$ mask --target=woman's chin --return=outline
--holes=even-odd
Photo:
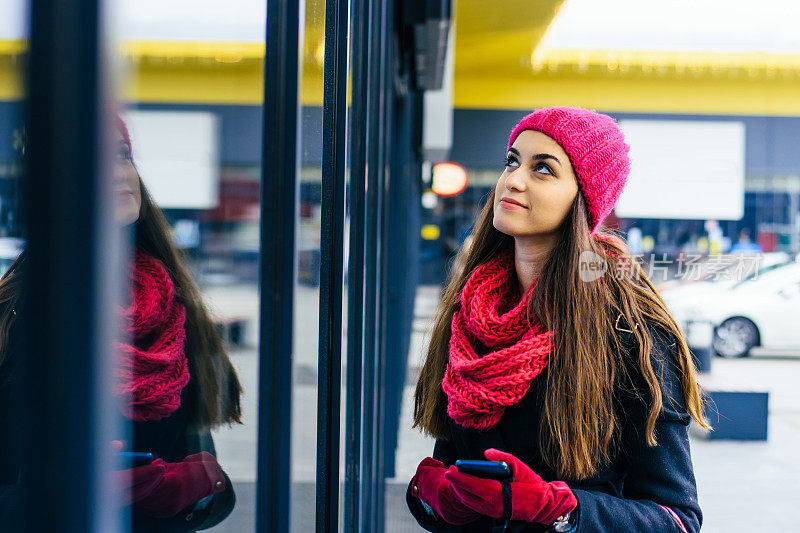
[[[526,233],[524,228],[520,228],[518,224],[509,223],[509,221],[502,219],[505,217],[498,217],[496,214],[493,223],[495,229],[504,234],[514,237],[514,236]]]
[[[120,212],[115,214],[115,221],[118,227],[125,227],[130,225],[136,222],[137,218],[137,213]]]
[[[500,232],[506,235],[513,237],[514,237],[519,233],[511,228],[505,227],[507,226],[495,226],[496,229]]]

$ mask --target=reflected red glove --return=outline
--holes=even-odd
[[[113,472],[114,486],[118,492],[119,501],[123,504],[127,505],[138,502],[150,494],[162,480],[166,471],[166,463],[159,459],[147,465],[116,471]]]
[[[166,463],[159,458],[150,465],[163,465],[164,472],[156,485],[146,496],[135,503],[135,508],[148,515],[161,518],[173,516],[182,510],[196,503],[200,500],[208,496],[225,490],[225,478],[222,470],[214,457],[205,451],[185,457],[183,461],[175,463]]]
[[[450,482],[445,479],[445,474],[448,470],[443,463],[430,457],[422,460],[411,483],[411,494],[420,499],[433,509],[445,522],[454,525],[463,525],[478,519],[481,515],[462,503],[453,492]]]
[[[560,516],[577,508],[577,500],[570,488],[563,481],[546,482],[528,466],[513,455],[489,448],[484,454],[488,461],[505,461],[511,469],[514,481],[510,483],[512,504],[511,519],[539,523],[547,525],[551,524]],[[485,479],[462,473],[454,469],[445,473],[445,478],[451,482],[453,491],[464,504],[483,515],[499,518],[503,516],[503,500],[501,483],[495,480]]]

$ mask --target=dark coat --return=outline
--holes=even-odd
[[[656,447],[647,446],[644,435],[650,396],[637,362],[638,344],[633,333],[617,331],[621,338],[629,379],[616,393],[615,405],[622,424],[622,444],[614,459],[588,480],[565,480],[578,499],[577,532],[681,532],[680,526],[662,505],[671,508],[680,518],[689,533],[698,531],[702,523],[689,447],[688,426],[691,420],[682,397],[681,376],[677,366],[675,336],[654,324],[648,324],[653,339],[651,357],[653,368],[661,383],[663,407],[655,425]],[[462,427],[450,419],[451,439],[436,441],[433,457],[449,466],[459,459],[484,459],[483,450],[492,447],[513,454],[549,482],[558,479],[553,471],[546,466],[537,448],[539,415],[542,411],[544,374],[533,380],[528,392],[519,403],[507,409],[496,426],[484,432]],[[493,523],[491,518],[483,518],[462,527],[448,525],[438,517],[427,516],[418,499],[410,495],[410,484],[406,503],[420,525],[430,531],[465,532],[489,532]],[[511,521],[508,532],[548,531],[545,526],[533,523]],[[620,328],[631,329],[621,319]]]
[[[14,381],[19,375],[20,351],[18,333],[22,331],[21,326],[22,313],[18,313],[9,333],[9,347],[7,358],[0,369],[0,459],[0,531],[14,531],[13,527],[22,527],[24,521],[20,515],[20,497],[25,480],[20,478],[21,455],[16,432],[9,429],[18,427],[16,402],[12,395]],[[152,452],[167,462],[177,462],[189,455],[204,451],[216,455],[213,440],[208,431],[199,432],[191,429],[189,422],[188,398],[194,393],[194,382],[190,381],[181,393],[181,406],[168,417],[157,421],[132,422],[132,444],[125,451]],[[170,518],[152,518],[129,508],[125,510],[131,514],[133,532],[162,533],[188,532],[210,528],[222,521],[231,513],[235,503],[235,493],[230,479],[225,474],[226,490],[215,495],[204,510],[192,512],[191,507]],[[126,440],[121,434],[117,439]]]

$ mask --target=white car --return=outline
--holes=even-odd
[[[718,261],[707,260],[699,264],[693,270],[684,272],[684,278],[678,278],[656,285],[662,296],[668,294],[673,299],[686,295],[693,296],[705,291],[712,292],[730,288],[737,283],[746,279],[753,279],[777,267],[792,261],[790,254],[783,252],[769,252],[765,253],[752,253],[728,254],[720,257]]]
[[[797,322],[800,317],[800,263],[793,262],[779,266],[754,278],[737,283],[731,287],[718,291],[699,291],[693,296],[685,294],[677,298],[670,298],[668,290],[662,295],[679,325],[684,326],[688,320],[709,321],[714,325],[713,348],[718,355],[725,357],[742,357],[747,355],[754,346],[770,349],[800,349],[800,329]]]
[[[763,279],[764,275],[772,271],[794,263],[788,254],[781,252],[762,254],[757,258],[759,262],[753,267],[749,267],[742,276],[734,269],[738,268],[734,262],[727,267],[717,270],[718,275],[710,274],[705,279],[686,281],[676,284],[656,286],[659,293],[665,301],[670,309],[681,310],[694,307],[708,301],[712,301],[719,294],[725,293],[734,287],[743,283]],[[710,267],[703,270],[708,273]]]

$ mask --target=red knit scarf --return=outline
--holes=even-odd
[[[123,323],[122,331],[126,333],[132,344],[117,341],[121,356],[117,369],[117,392],[121,397],[124,411],[129,418],[138,421],[156,420],[167,417],[179,407],[181,391],[190,379],[184,350],[186,309],[177,301],[173,282],[161,262],[137,248],[132,267],[129,271],[131,279],[132,303],[127,307],[120,307],[119,315]]]
[[[545,369],[552,349],[552,333],[537,321],[529,323],[526,314],[531,295],[537,279],[521,297],[514,266],[514,252],[509,250],[500,253],[490,261],[478,267],[468,279],[461,293],[461,307],[453,314],[448,363],[442,385],[448,399],[447,414],[461,426],[482,430],[488,429],[498,422],[506,408],[518,402],[527,392],[533,379]]]

